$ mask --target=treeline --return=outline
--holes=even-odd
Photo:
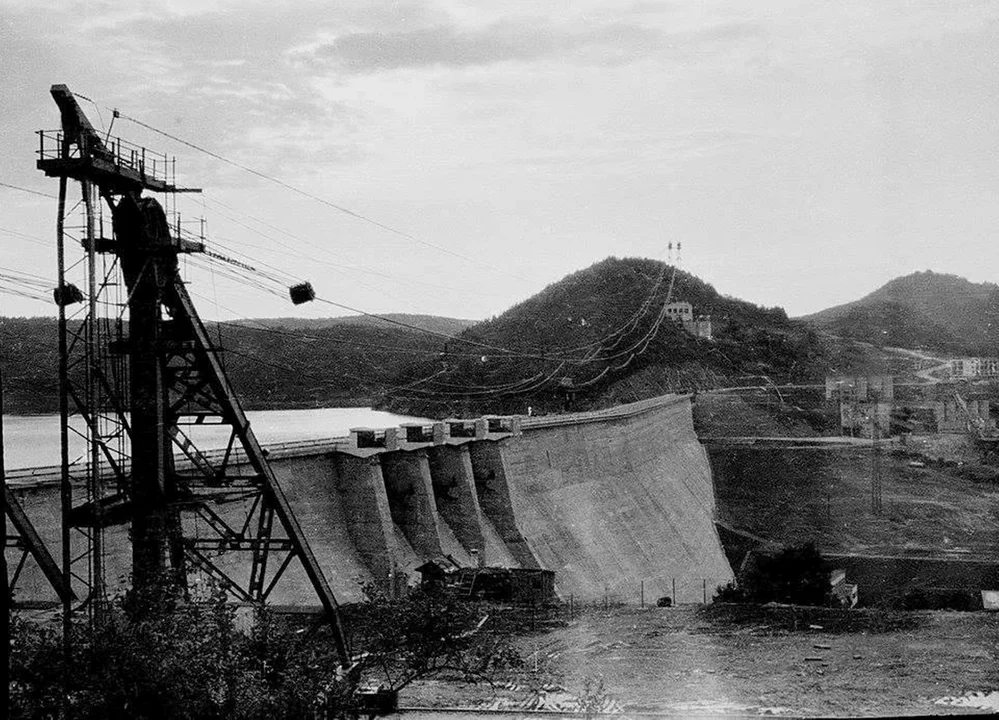
[[[827,309],[803,319],[838,336],[871,343],[875,345],[934,350],[942,353],[977,356],[995,355],[999,340],[999,286],[992,283],[973,283],[960,276],[924,271],[893,279],[877,290],[857,301]]]
[[[244,405],[251,410],[373,404],[381,408],[434,417],[496,413],[550,412],[601,407],[666,393],[760,380],[761,375],[776,383],[819,379],[830,366],[844,370],[857,360],[848,344],[829,342],[803,322],[789,320],[783,308],[766,308],[719,294],[709,283],[655,260],[609,258],[561,280],[495,318],[473,325],[452,319],[404,316],[433,332],[362,320],[298,321],[271,320],[209,325],[210,335],[223,351],[224,365]],[[8,413],[49,413],[58,410],[57,321],[43,318],[0,318],[0,337]],[[691,303],[695,316],[711,316],[713,339],[697,338],[662,314],[667,299]]]
[[[376,401],[415,358],[430,353],[435,356],[443,350],[443,342],[433,335],[397,327],[379,327],[369,324],[339,324],[285,329],[251,322],[208,324],[210,339],[222,349],[223,364],[243,405],[249,409],[267,409],[367,405]],[[33,414],[58,412],[58,322],[51,318],[0,318],[0,359],[3,375],[6,413]]]

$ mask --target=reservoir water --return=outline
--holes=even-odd
[[[348,408],[328,408],[293,410],[249,411],[247,415],[258,440],[263,444],[337,437],[348,435],[351,427],[391,427],[403,422],[424,420],[361,407]],[[60,461],[59,415],[25,416],[7,415],[3,418],[5,464],[7,469],[58,465]],[[203,449],[224,448],[228,439],[228,428],[201,426],[192,437]],[[76,433],[70,433],[70,461],[76,460],[87,452],[86,442]],[[79,417],[73,417],[71,425],[82,432],[84,424]]]

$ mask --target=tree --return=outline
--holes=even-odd
[[[357,670],[359,675],[397,692],[416,680],[443,675],[469,682],[492,682],[497,671],[520,666],[523,660],[508,642],[506,633],[497,631],[496,622],[481,604],[465,601],[451,594],[418,589],[401,599],[390,599],[369,588],[372,601],[351,608],[347,619],[356,649],[361,651]]]
[[[775,602],[818,606],[830,604],[829,572],[825,561],[813,542],[785,547],[775,554],[754,554],[751,561],[747,562],[737,584],[731,583],[719,589],[715,599],[726,602],[741,602],[760,603]]]
[[[239,720],[312,717],[321,712],[327,717],[357,717],[362,705],[358,690],[362,681],[373,681],[396,691],[420,678],[443,674],[472,682],[491,681],[496,670],[521,664],[519,656],[510,648],[503,634],[491,631],[492,618],[479,605],[420,591],[395,601],[375,594],[370,602],[344,609],[357,653],[353,668],[342,668],[329,631],[305,628],[264,608],[257,609],[248,632],[237,628],[236,610],[219,588],[210,588],[191,602],[177,602],[157,613],[130,613],[132,598],[117,600],[96,625],[77,624],[71,661],[66,665],[59,634],[49,627],[15,617],[12,627],[10,678],[12,718],[41,718],[58,716],[64,681],[69,692],[68,700],[74,718],[211,718]]]
[[[984,326],[983,350],[989,355],[996,354],[999,349],[999,286],[993,286],[986,300],[982,319]]]

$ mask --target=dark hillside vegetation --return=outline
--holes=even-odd
[[[451,342],[443,357],[412,364],[398,380],[403,389],[388,399],[387,408],[433,416],[524,412],[529,405],[536,413],[602,407],[668,392],[743,383],[748,376],[782,382],[819,378],[832,363],[832,354],[815,332],[799,322],[789,320],[782,308],[765,308],[719,294],[712,286],[685,272],[676,271],[671,299],[692,303],[695,315],[711,315],[714,339],[697,338],[661,315],[669,294],[673,268],[651,259],[609,258],[561,280],[494,319],[477,324],[460,335],[470,343]]]
[[[58,411],[58,368],[59,364],[58,343],[58,322],[53,318],[16,318],[0,318],[0,360],[2,367],[4,389],[4,411],[13,414],[53,413]]]
[[[375,327],[371,324],[334,324],[287,329],[271,324],[261,327],[257,320],[207,325],[210,337],[223,349],[222,360],[239,398],[247,409],[267,409],[369,405],[389,387],[397,374],[417,358],[429,354],[435,356],[443,349],[443,341],[435,336],[394,326]],[[3,363],[6,412],[17,414],[57,413],[58,409],[58,325],[54,318],[0,318],[0,359]]]
[[[874,304],[851,307],[847,312],[829,324],[826,329],[841,337],[871,343],[880,347],[929,348],[945,352],[960,353],[969,346],[955,334],[912,307],[893,301],[882,301]]]
[[[897,278],[857,301],[829,308],[818,313],[801,318],[816,327],[839,336],[884,345],[917,349],[922,348],[957,354],[978,355],[994,355],[999,344],[999,286],[992,283],[973,283],[958,276],[925,271]]]
[[[414,358],[437,355],[443,348],[443,340],[435,336],[398,327],[361,324],[339,324],[307,330],[266,329],[246,324],[225,323],[217,326],[224,352],[225,367],[238,393],[250,409],[268,409],[370,405],[394,384],[394,379]]]
[[[421,314],[395,313],[385,313],[378,315],[356,315],[315,319],[288,317],[268,319],[255,319],[253,325],[286,330],[302,330],[311,331],[319,329],[348,326],[364,326],[381,329],[397,329],[402,324],[420,330],[451,335],[456,334],[476,323],[470,320]]]
[[[831,339],[801,321],[789,320],[782,308],[766,308],[719,294],[710,284],[656,260],[610,258],[566,277],[493,319],[473,325],[464,320],[411,315],[387,316],[416,328],[412,329],[370,318],[290,319],[251,320],[208,325],[238,395],[247,409],[267,409],[369,405],[432,417],[494,413],[552,412],[605,407],[671,392],[738,385],[820,381],[827,371],[881,370],[885,361],[877,349],[849,339]],[[57,323],[51,318],[0,318],[0,349],[4,365],[8,413],[54,413],[58,407]],[[663,315],[667,298],[691,303],[695,314],[712,317],[713,339],[697,338]]]

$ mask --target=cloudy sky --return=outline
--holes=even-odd
[[[609,255],[666,258],[668,242],[683,242],[683,266],[728,294],[800,315],[857,298],[897,275],[930,268],[980,281],[999,281],[999,256],[993,241],[999,221],[999,2],[857,2],[584,0],[267,2],[233,1],[48,2],[43,12],[33,0],[0,0],[0,182],[54,196],[57,184],[34,169],[35,130],[59,125],[48,86],[61,82],[95,102],[81,102],[97,128],[106,129],[116,107],[121,113],[314,196],[309,198],[120,118],[111,132],[176,156],[182,180],[207,192],[180,201],[185,220],[205,216],[210,244],[284,279],[310,279],[322,297],[373,312],[421,312],[472,318],[489,317],[562,277]],[[0,267],[53,276],[55,200],[0,185]],[[297,308],[270,294],[191,268],[193,287],[213,302],[203,310],[207,317],[341,314],[327,304]],[[51,306],[3,295],[1,314],[52,314]]]

